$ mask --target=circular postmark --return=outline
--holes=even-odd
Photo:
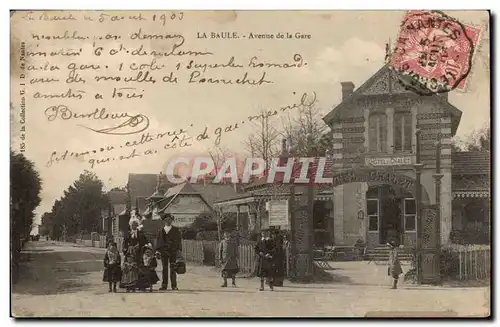
[[[401,84],[407,88],[421,95],[428,95],[447,92],[462,86],[471,69],[474,49],[474,43],[471,37],[477,33],[475,29],[465,26],[457,20],[439,11],[410,11],[403,20],[394,51],[390,60],[390,67],[397,72]]]

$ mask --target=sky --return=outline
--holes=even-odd
[[[50,210],[53,204],[86,168],[94,171],[109,189],[127,184],[128,173],[158,173],[164,169],[170,157],[189,154],[205,154],[213,144],[217,127],[234,129],[221,135],[221,145],[238,153],[244,150],[242,144],[252,130],[251,125],[242,123],[249,116],[258,114],[262,108],[278,108],[298,102],[302,93],[317,94],[317,106],[325,115],[341,101],[341,81],[351,81],[358,87],[384,65],[385,44],[396,39],[404,11],[260,12],[225,12],[185,12],[182,19],[167,20],[171,13],[143,12],[143,21],[121,20],[110,22],[112,16],[124,13],[74,12],[75,20],[53,20],[55,15],[16,13],[11,20],[11,100],[13,104],[12,145],[14,150],[19,149],[21,130],[19,120],[21,101],[20,91],[24,87],[26,117],[25,130],[26,156],[35,163],[43,181],[42,202],[37,211],[37,217]],[[490,91],[488,14],[484,11],[466,12],[455,11],[447,13],[465,24],[480,27],[483,31],[474,55],[472,68],[465,90],[450,92],[449,101],[463,112],[456,138],[463,138],[490,122]],[[106,108],[108,112],[124,112],[143,115],[149,118],[148,132],[152,135],[185,128],[190,136],[196,136],[206,128],[211,137],[190,147],[164,150],[167,138],[137,146],[137,151],[143,153],[149,149],[158,153],[125,160],[117,160],[132,151],[123,144],[137,140],[141,134],[125,135],[111,135],[94,132],[79,125],[100,129],[116,125],[116,121],[109,120],[59,119],[48,121],[54,107],[68,108],[75,113],[87,113],[99,108]],[[153,72],[155,76],[173,74],[179,77],[178,83],[154,83],[94,82],[93,76],[131,76],[130,64],[151,64],[151,56],[132,56],[123,51],[113,56],[107,55],[96,56],[93,52],[99,45],[106,49],[123,47],[129,49],[142,47],[146,51],[167,51],[183,37],[182,49],[213,53],[206,56],[175,56],[158,58],[155,63],[164,67]],[[227,63],[231,57],[245,68],[209,68],[202,74],[207,77],[236,80],[248,72],[247,78],[259,79],[265,71],[265,79],[271,82],[256,86],[188,83],[192,70],[186,68],[190,60],[205,64]],[[25,80],[20,79],[22,71],[20,64],[21,42],[25,42],[27,51],[54,51],[58,49],[82,49],[78,56],[26,57]],[[293,63],[294,54],[301,54],[302,66],[294,68],[247,68],[253,56],[254,62]],[[86,91],[82,99],[34,99],[35,93],[60,94],[70,89]],[[55,150],[61,156],[66,151],[80,152],[96,150],[96,154],[47,164]],[[75,70],[87,83],[65,83],[71,64],[80,69],[82,65],[100,65],[99,70],[85,69]],[[134,87],[143,98],[123,99],[111,98],[115,87]],[[64,35],[64,30],[89,39],[38,41],[33,36]],[[171,35],[169,39],[130,40],[130,35],[138,32],[142,35]],[[212,33],[238,33],[239,39],[211,38]],[[59,82],[29,84],[32,78],[58,78]],[[250,38],[250,33],[274,35],[273,39]],[[52,71],[39,69],[46,64],[60,67]],[[291,39],[276,38],[279,33],[293,35]],[[95,160],[109,158],[110,162],[96,164]],[[26,71],[29,64],[38,69]],[[115,150],[100,152],[107,146]],[[304,38],[294,38],[297,32]],[[94,20],[84,20],[84,15]],[[124,70],[118,72],[121,63]]]

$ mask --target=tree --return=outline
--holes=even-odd
[[[487,126],[483,128],[478,132],[471,135],[471,140],[467,145],[467,151],[473,151],[490,152],[491,146],[491,135],[490,126]]]
[[[103,191],[103,183],[95,174],[89,171],[84,171],[74,183],[65,191],[61,199],[54,202],[51,213],[52,236],[57,239],[61,237],[63,229],[66,230],[67,235],[70,236],[83,233],[100,232],[102,227],[100,221],[102,210],[107,208],[107,199],[106,195]]]
[[[221,167],[226,160],[228,158],[232,155],[229,149],[219,144],[215,144],[211,149],[209,149],[208,153],[212,161],[213,161],[214,167],[213,175],[217,175]]]
[[[270,118],[263,109],[257,120],[252,121],[255,130],[244,143],[246,149],[252,157],[258,157],[264,160],[268,168],[272,159],[276,157],[280,152],[280,134],[276,128],[271,123]]]
[[[328,127],[322,120],[323,115],[320,109],[313,104],[309,105],[303,105],[299,107],[297,115],[292,116],[290,113],[282,120],[283,126],[281,133],[287,141],[289,146],[294,148],[294,155],[300,157],[308,157],[310,148],[313,144],[317,144],[318,155],[326,155],[326,147],[333,142],[332,134],[329,132]]]
[[[463,139],[455,138],[452,143],[452,152],[472,151],[491,152],[491,135],[490,126],[488,125],[477,131],[473,131]]]
[[[33,225],[34,211],[41,201],[40,194],[42,187],[42,183],[38,172],[35,167],[33,162],[29,160],[22,154],[16,154],[11,151],[10,156],[11,161],[10,172],[11,176],[10,181],[11,227],[11,251],[13,267],[17,270],[17,265],[19,261],[19,256],[24,240],[28,239]]]

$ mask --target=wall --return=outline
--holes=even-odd
[[[435,204],[435,182],[434,177],[436,165],[436,145],[439,133],[441,137],[441,169],[443,174],[441,192],[441,242],[445,244],[449,243],[449,235],[451,231],[452,212],[451,171],[451,144],[452,122],[450,113],[444,111],[444,107],[441,102],[431,97],[423,97],[406,92],[395,84],[388,88],[390,81],[385,74],[361,91],[361,96],[350,99],[348,107],[344,107],[330,123],[333,134],[333,147],[332,151],[334,172],[339,172],[343,170],[357,169],[365,166],[365,157],[370,156],[392,156],[393,149],[392,125],[389,123],[398,111],[410,111],[412,116],[412,144],[415,150],[416,139],[415,133],[418,128],[421,132],[421,157],[424,167],[421,177],[422,185],[428,195],[430,204]],[[367,210],[360,207],[359,200],[354,197],[360,190],[359,183],[335,186],[333,199],[334,203],[334,228],[335,244],[351,244],[361,237],[366,239],[368,243],[378,243],[378,233],[366,233],[367,221],[357,221],[357,210]],[[387,154],[372,154],[368,153],[369,147],[368,120],[372,112],[384,112],[388,118]],[[381,169],[392,169],[396,172],[415,178],[415,174],[412,166],[403,169],[397,166],[391,167],[381,167]],[[415,235],[408,234],[405,238],[409,244],[414,244]],[[415,163],[415,151],[400,154],[410,156]],[[387,92],[395,92],[391,97],[387,97]]]

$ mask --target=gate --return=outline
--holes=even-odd
[[[418,259],[417,263],[419,268],[420,278],[421,282],[425,284],[435,284],[440,282],[440,235],[437,235],[436,224],[439,223],[437,220],[439,216],[437,210],[439,210],[438,205],[423,205],[421,209],[421,214],[420,218],[422,223],[421,244],[420,242],[421,247],[418,252]]]

